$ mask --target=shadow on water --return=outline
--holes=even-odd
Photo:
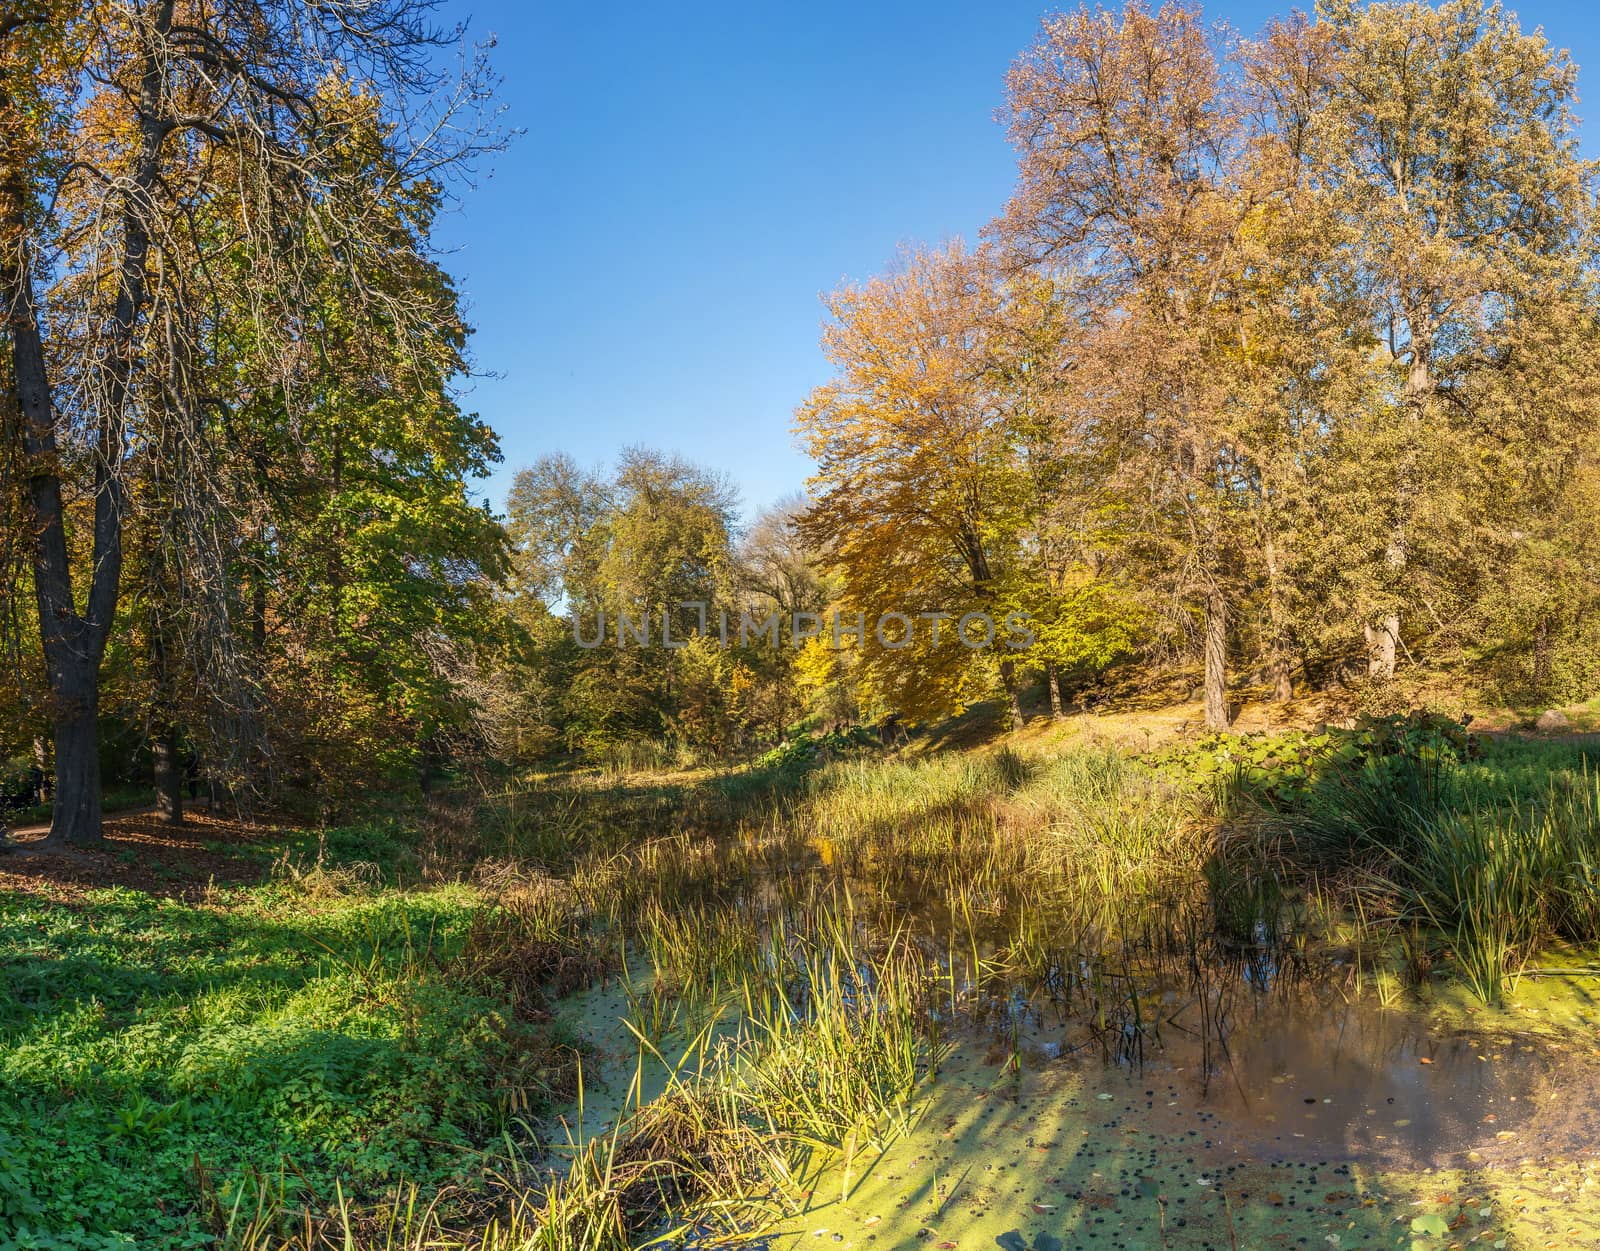
[[[1506,1013],[1469,1017],[1424,1009],[1430,952],[1413,953],[1399,928],[1334,941],[1328,915],[1273,878],[1271,866],[1179,863],[1167,874],[1139,863],[1057,865],[1030,854],[1028,839],[1050,837],[1049,822],[1006,832],[1003,811],[975,798],[951,765],[946,789],[884,793],[826,825],[787,820],[783,840],[720,845],[673,880],[674,914],[706,909],[675,957],[680,985],[699,967],[734,985],[743,947],[721,962],[704,958],[709,938],[746,926],[764,954],[830,918],[851,936],[835,950],[866,987],[889,934],[915,946],[925,975],[917,1010],[939,1060],[917,1090],[918,1124],[869,1163],[822,1182],[786,1239],[881,1246],[1181,1248],[1420,1246],[1426,1251],[1504,1231],[1505,1181],[1527,1162],[1593,1161],[1600,1088],[1590,1050],[1522,1037]],[[1546,1214],[1574,1246],[1600,1244],[1586,1207],[1568,1214],[1558,1202]],[[1028,774],[1000,760],[983,785],[1008,804]],[[1063,854],[1094,853],[1093,829]],[[804,1001],[792,972],[780,992]],[[1564,985],[1575,1004],[1584,982]]]
[[[1207,1051],[1195,1029],[1169,1027],[1144,1054],[1143,1063],[1111,1067],[1128,1087],[1156,1083],[1174,1095],[1152,1109],[1151,1124],[1163,1125],[1165,1104],[1201,1109],[1211,1130],[1264,1159],[1341,1158],[1394,1167],[1435,1167],[1524,1156],[1530,1152],[1576,1155],[1594,1142],[1581,1117],[1570,1115],[1578,1103],[1597,1111],[1591,1069],[1534,1042],[1444,1031],[1420,1013],[1303,989],[1284,996],[1250,995],[1235,1006],[1219,1045]],[[1020,1062],[1038,1068],[1071,1061],[1070,1029],[1025,1044]],[[1559,1100],[1568,1114],[1531,1123],[1542,1108]]]

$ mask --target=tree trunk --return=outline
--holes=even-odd
[[[1289,656],[1281,649],[1274,654],[1272,661],[1273,701],[1285,704],[1293,699],[1292,665]]]
[[[419,744],[417,765],[419,788],[422,795],[426,797],[432,794],[434,781],[438,767],[443,762],[443,754],[431,738]]]
[[[1381,618],[1377,625],[1364,626],[1364,635],[1368,650],[1368,675],[1371,680],[1391,680],[1395,674],[1399,621],[1399,615],[1391,613]]]
[[[1227,601],[1221,590],[1214,587],[1208,593],[1206,603],[1204,637],[1204,697],[1206,726],[1213,730],[1226,730],[1229,725],[1227,702],[1226,644],[1227,636]]]
[[[1264,550],[1268,579],[1268,608],[1271,636],[1269,647],[1269,668],[1273,683],[1273,701],[1288,702],[1293,698],[1292,669],[1289,641],[1288,615],[1284,602],[1284,582],[1276,539],[1269,530],[1264,543]]]
[[[1399,465],[1395,518],[1384,556],[1391,592],[1399,596],[1403,576],[1409,561],[1409,521],[1415,507],[1416,481],[1416,436],[1414,432]],[[1431,314],[1424,309],[1406,309],[1406,318],[1411,337],[1411,357],[1404,390],[1406,410],[1413,422],[1423,411],[1435,388],[1431,373],[1431,355],[1434,342],[1434,328]],[[1369,678],[1387,681],[1394,677],[1400,626],[1398,609],[1363,627],[1369,651]]]
[[[48,756],[48,746],[45,737],[36,733],[32,742],[33,775],[34,781],[32,798],[35,804],[43,805],[49,802],[51,790],[50,783],[50,762]]]
[[[1551,667],[1551,656],[1550,639],[1551,629],[1549,616],[1541,613],[1535,628],[1533,644],[1533,684],[1536,692],[1543,694],[1549,686]]]
[[[184,819],[183,772],[176,729],[169,725],[158,730],[153,744],[154,772],[157,814],[168,824],[181,825]]]
[[[1062,720],[1064,716],[1057,669],[1055,663],[1051,662],[1046,665],[1045,678],[1048,691],[1052,720]]]
[[[97,701],[97,673],[90,669],[75,676],[83,689],[79,700],[66,709],[57,709],[54,720],[55,774],[54,802],[49,839],[49,843],[91,844],[102,839],[102,792],[98,748]]]
[[[257,568],[252,579],[250,619],[250,637],[253,657],[258,665],[264,664],[266,644],[267,584],[265,569]]]
[[[147,536],[144,563],[152,585],[147,595],[145,625],[151,686],[151,746],[157,814],[168,824],[179,825],[183,820],[183,769],[178,746],[175,677],[167,644],[170,606],[176,597],[174,572],[164,557],[164,546],[152,525]]]
[[[23,245],[9,247],[0,274],[0,299],[9,325],[16,398],[21,417],[21,441],[28,474],[27,495],[33,533],[33,579],[49,696],[47,708],[55,747],[54,807],[50,843],[93,843],[100,839],[101,803],[97,736],[98,670],[114,601],[91,593],[88,613],[78,614],[73,596],[51,390],[33,290],[30,253]],[[95,556],[107,560],[109,569],[96,568],[95,583],[120,570],[120,548],[109,552],[101,545],[108,502],[97,495],[95,509]]]
[[[0,233],[9,241],[0,251],[0,313],[7,321],[28,484],[27,497],[34,539],[33,576],[56,751],[56,794],[49,844],[99,842],[101,806],[97,716],[99,668],[115,613],[120,584],[124,495],[121,479],[137,329],[146,302],[152,188],[156,187],[160,153],[167,134],[165,68],[175,0],[161,0],[149,16],[151,25],[142,32],[138,144],[122,194],[122,247],[113,302],[87,405],[94,432],[90,572],[84,611],[78,612],[72,586],[52,386],[34,285],[33,231],[23,153],[0,146]],[[12,108],[0,82],[0,120],[8,121]]]
[[[1005,659],[1000,665],[1002,680],[1007,694],[1009,707],[1010,728],[1014,730],[1020,728],[1024,723],[1020,697],[1020,692],[1016,678],[1014,662]]]

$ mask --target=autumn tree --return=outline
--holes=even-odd
[[[1530,328],[1546,315],[1567,318],[1590,257],[1586,218],[1593,195],[1590,166],[1577,157],[1574,125],[1575,67],[1538,32],[1524,33],[1503,7],[1477,0],[1362,5],[1338,0],[1320,5],[1316,25],[1302,27],[1297,59],[1316,62],[1315,104],[1307,113],[1298,157],[1344,227],[1342,236],[1391,392],[1380,417],[1362,432],[1362,477],[1376,485],[1360,501],[1343,558],[1360,582],[1353,590],[1375,676],[1392,675],[1405,612],[1448,602],[1462,534],[1473,525],[1472,493],[1482,430],[1481,400],[1507,370],[1553,399],[1570,380],[1532,378],[1520,354],[1543,334]]]
[[[1015,551],[1004,595],[1006,612],[1026,616],[1033,639],[1021,659],[1041,671],[1053,717],[1064,716],[1063,686],[1082,687],[1138,650],[1147,614],[1132,580],[1126,544],[1128,519],[1135,514],[1120,491],[1119,468],[1126,454],[1120,428],[1093,403],[1085,403],[1080,382],[1094,370],[1084,356],[1095,340],[1084,325],[1082,295],[1074,280],[1026,269],[1012,269],[1004,277],[1005,295],[989,330],[985,370],[991,385],[1008,399],[1009,454],[1015,459],[1017,499],[1011,514],[1018,526]]]
[[[1238,397],[1234,378],[1218,349],[1228,315],[1225,284],[1237,265],[1237,236],[1251,199],[1243,178],[1244,115],[1236,82],[1223,72],[1214,38],[1195,8],[1171,2],[1153,11],[1136,0],[1119,14],[1085,9],[1047,19],[1036,44],[1018,59],[1008,79],[1007,124],[1019,157],[1018,185],[996,232],[1018,256],[1037,265],[1081,275],[1096,343],[1084,354],[1079,385],[1146,455],[1126,464],[1151,503],[1149,537],[1177,591],[1195,598],[1201,611],[1207,723],[1226,726],[1229,612],[1238,595],[1235,515],[1249,457],[1230,424]]]
[[[863,618],[861,653],[868,696],[883,706],[918,716],[947,711],[981,695],[991,677],[985,667],[995,663],[1016,719],[1021,719],[1014,656],[961,646],[955,632],[963,615],[1001,611],[1016,565],[1027,491],[1016,445],[1014,398],[991,370],[990,345],[1004,291],[991,257],[954,242],[938,249],[908,250],[890,274],[833,292],[822,346],[837,372],[835,380],[816,389],[796,413],[801,439],[817,464],[804,531],[841,580],[840,611]],[[901,615],[883,630],[878,627],[889,614]]]
[[[291,427],[302,420],[315,371],[293,367],[327,340],[307,335],[308,315],[336,285],[347,324],[324,328],[333,335],[380,326],[379,340],[404,354],[437,329],[438,303],[406,283],[407,257],[425,252],[426,240],[365,209],[434,180],[481,148],[470,114],[482,96],[481,65],[453,85],[434,68],[434,51],[454,36],[431,25],[426,0],[363,0],[334,7],[261,2],[226,6],[170,0],[103,0],[83,5],[23,7],[0,26],[0,292],[17,418],[6,427],[26,465],[31,570],[54,736],[57,795],[51,840],[82,843],[100,837],[99,672],[118,614],[130,521],[143,502],[183,517],[197,501],[214,521],[219,490],[207,471],[234,453],[225,443],[236,427],[240,382],[276,373],[276,395],[260,407]],[[161,465],[167,485],[140,492],[134,480]],[[152,645],[166,649],[169,630],[150,616]],[[170,457],[176,447],[191,451],[180,468]]]

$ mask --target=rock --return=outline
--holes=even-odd
[[[1561,712],[1554,709],[1548,709],[1539,716],[1536,722],[1536,729],[1541,732],[1549,733],[1560,732],[1570,729],[1570,720]]]

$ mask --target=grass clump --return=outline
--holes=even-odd
[[[1440,934],[1464,981],[1485,1002],[1498,1003],[1523,966],[1553,939],[1586,944],[1600,941],[1600,775],[1578,745],[1518,740],[1434,740],[1421,731],[1383,755],[1333,756],[1317,765],[1304,786],[1261,803],[1234,795],[1229,810],[1265,834],[1273,859],[1285,872],[1310,872],[1339,883],[1350,907],[1402,926],[1425,924]]]
[[[1051,758],[1003,749],[985,753],[836,763],[815,773],[794,817],[826,860],[841,862],[856,874],[888,878],[907,898],[939,895],[955,884],[989,910],[1012,916],[1042,902],[1106,901],[1137,896],[1199,869],[1210,841],[1192,794],[1112,750],[1080,749]]]

